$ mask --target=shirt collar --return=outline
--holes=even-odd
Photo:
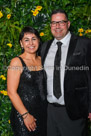
[[[64,46],[67,46],[70,40],[71,36],[71,35],[70,31],[69,31],[66,36],[62,39],[61,40],[57,40],[56,37],[54,40],[55,46],[58,41],[62,42]]]

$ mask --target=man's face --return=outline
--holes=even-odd
[[[65,36],[68,32],[68,30],[70,26],[70,21],[68,21],[65,15],[66,14],[60,13],[56,13],[58,14],[53,14],[51,18],[51,22],[50,26],[51,28],[51,32],[56,39],[59,40],[60,40],[65,37]]]

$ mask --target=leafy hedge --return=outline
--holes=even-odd
[[[71,22],[71,26],[70,30],[77,34],[81,36],[83,35],[87,37],[91,38],[91,0],[64,0],[27,0],[0,0],[0,69],[1,67],[0,74],[0,135],[3,136],[12,136],[13,134],[11,129],[9,117],[11,108],[11,103],[7,95],[7,92],[6,87],[7,89],[6,80],[7,68],[11,59],[21,53],[21,49],[18,41],[19,33],[24,26],[32,26],[38,30],[40,34],[41,38],[43,42],[50,39],[52,36],[50,30],[50,15],[52,10],[60,8],[64,9],[68,14],[69,18]],[[89,131],[90,129],[90,125],[89,125]]]

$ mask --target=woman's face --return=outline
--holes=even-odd
[[[24,49],[24,53],[25,52],[32,54],[35,54],[38,49],[39,45],[39,41],[40,42],[38,38],[35,34],[27,32],[23,35],[25,36],[21,39],[23,40],[20,40],[21,47],[25,48]]]

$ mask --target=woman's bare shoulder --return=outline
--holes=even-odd
[[[22,66],[20,59],[17,57],[16,57],[12,59],[10,63],[10,66]]]

